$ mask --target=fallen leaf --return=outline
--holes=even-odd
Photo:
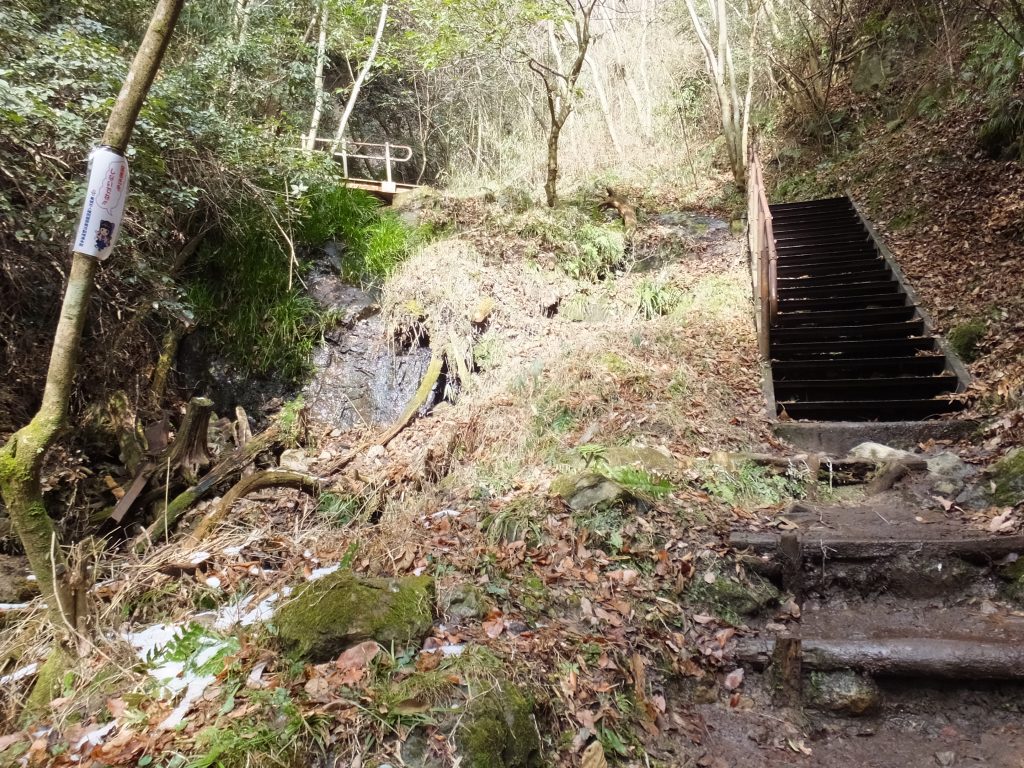
[[[499,617],[492,620],[483,622],[483,627],[485,632],[490,639],[495,639],[501,635],[505,628],[505,623],[503,618]]]
[[[373,658],[377,656],[381,649],[379,645],[374,641],[365,641],[343,652],[335,662],[336,669],[340,671],[347,671],[365,668]]]
[[[581,760],[581,768],[607,768],[608,764],[605,755],[603,747],[600,741],[593,741],[584,751]]]
[[[730,691],[736,690],[743,684],[744,676],[744,670],[742,667],[734,670],[727,675],[724,682],[725,688]]]

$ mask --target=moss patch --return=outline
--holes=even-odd
[[[509,683],[504,683],[473,700],[469,706],[456,736],[456,741],[463,760],[462,764],[470,768],[531,768],[540,764],[540,739],[532,713],[532,705],[524,694]]]
[[[1002,506],[1012,506],[1024,501],[1024,449],[1018,448],[1008,454],[993,466],[991,473],[993,488],[990,493],[992,501],[996,504]]]
[[[372,638],[385,646],[405,647],[418,641],[430,631],[433,621],[434,589],[433,580],[428,576],[387,579],[358,577],[350,571],[343,570],[308,584],[298,590],[293,597],[279,612],[275,622],[280,637],[287,647],[296,649],[300,655],[314,662],[322,662],[334,658],[352,644]]]
[[[779,603],[779,592],[770,582],[754,574],[749,574],[744,581],[718,574],[714,581],[709,583],[703,578],[695,580],[689,590],[689,596],[692,601],[707,606],[711,611],[724,620],[736,623],[741,616],[755,615]]]
[[[947,333],[947,342],[962,360],[969,363],[978,358],[978,346],[985,335],[987,330],[986,324],[980,320],[972,320],[956,326]]]

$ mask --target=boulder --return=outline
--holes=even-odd
[[[951,497],[955,496],[963,490],[966,478],[970,476],[973,470],[955,454],[948,452],[944,452],[926,460],[933,492],[944,496]]]
[[[274,623],[283,643],[316,664],[333,659],[350,646],[371,639],[387,647],[403,648],[418,644],[430,632],[433,623],[434,585],[431,577],[371,578],[358,576],[346,569],[307,584],[296,590],[291,599],[277,613]]]
[[[1024,449],[1018,448],[1009,452],[989,470],[992,483],[990,494],[992,502],[1001,506],[1013,506],[1024,501]]]
[[[462,766],[466,768],[534,768],[541,764],[541,743],[530,700],[511,683],[504,682],[471,700],[454,735]]]

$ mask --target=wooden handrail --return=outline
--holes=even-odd
[[[766,359],[770,353],[769,332],[778,310],[777,260],[772,217],[764,186],[763,169],[759,160],[756,143],[751,149],[748,161],[747,183],[748,189],[748,244],[750,252],[754,299],[757,306],[756,320],[760,350]]]

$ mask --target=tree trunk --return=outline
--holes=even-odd
[[[331,154],[337,152],[337,148],[342,139],[349,120],[363,83],[375,59],[384,31],[389,8],[388,3],[383,3],[373,43],[367,59],[355,80],[331,145]]]
[[[547,165],[545,187],[546,200],[548,207],[555,207],[557,200],[557,181],[559,173],[558,158],[558,148],[561,126],[553,122],[549,132],[547,151]]]
[[[322,5],[320,17],[320,27],[314,75],[314,106],[310,124],[310,130],[303,142],[303,150],[312,151],[315,147],[320,124],[325,96],[324,91],[324,70],[326,62],[326,44],[328,17],[328,9],[325,1]]]
[[[31,422],[13,435],[0,451],[0,493],[5,501],[11,521],[21,541],[48,607],[48,615],[59,637],[53,658],[64,657],[68,643],[69,617],[74,615],[76,600],[67,561],[59,545],[55,528],[45,509],[41,487],[41,470],[46,455],[66,421],[70,394],[98,261],[94,258],[75,251],[52,348],[42,402]],[[102,138],[102,144],[120,153],[124,152],[141,108],[161,62],[184,0],[159,0],[146,33],[118,96]]]

